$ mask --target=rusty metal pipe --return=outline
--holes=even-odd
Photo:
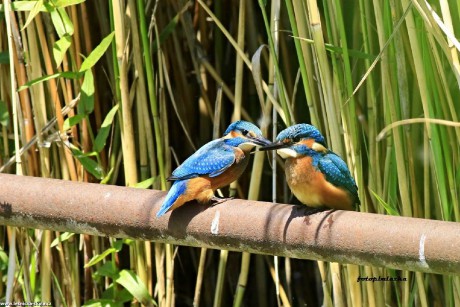
[[[137,239],[158,241],[189,246],[214,248],[336,262],[380,266],[397,269],[438,273],[460,273],[460,223],[343,211],[328,211],[308,216],[304,215],[304,209],[291,205],[234,199],[209,208],[205,206],[190,203],[160,218],[154,217],[165,196],[165,192],[96,184],[80,183],[58,180],[0,174],[0,223],[6,225],[74,232],[102,236],[125,237]]]

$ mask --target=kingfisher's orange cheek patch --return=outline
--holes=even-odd
[[[293,141],[289,138],[285,139],[282,141],[284,144],[288,144],[292,142]]]
[[[312,148],[314,143],[315,143],[315,140],[313,139],[304,139],[298,142],[298,144],[301,144],[307,146],[308,148]]]

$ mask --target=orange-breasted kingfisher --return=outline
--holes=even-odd
[[[285,160],[285,174],[288,185],[293,193],[299,201],[308,206],[316,208],[327,207],[332,209],[349,210],[355,210],[360,203],[357,186],[345,162],[336,154],[327,148],[324,138],[316,127],[308,124],[298,124],[287,128],[278,134],[275,142],[271,145],[265,146],[261,150],[277,149],[277,153]]]
[[[222,200],[214,195],[215,190],[228,185],[240,177],[248,164],[249,160],[250,152],[255,146],[266,146],[272,143],[263,137],[260,129],[252,123],[240,120],[231,124],[224,133],[223,137],[212,141],[204,145],[188,158],[178,167],[174,171],[168,179],[174,182],[156,216],[159,217],[171,210],[173,210],[192,200],[196,200],[200,203],[221,202]]]

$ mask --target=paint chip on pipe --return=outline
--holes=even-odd
[[[214,219],[212,220],[211,227],[211,233],[214,235],[218,235],[219,229],[220,212],[221,211],[217,210]]]
[[[426,235],[424,234],[422,234],[420,238],[419,245],[419,260],[423,268],[429,268],[429,266],[427,262],[426,263],[425,250],[425,245]]]

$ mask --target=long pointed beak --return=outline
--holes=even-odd
[[[268,146],[272,145],[272,142],[265,138],[261,136],[251,137],[253,136],[247,136],[252,142],[259,146],[265,147],[263,146]]]
[[[289,147],[290,145],[289,143],[277,142],[276,143],[272,143],[266,146],[264,146],[258,149],[259,151],[263,151],[276,150],[282,148]]]

